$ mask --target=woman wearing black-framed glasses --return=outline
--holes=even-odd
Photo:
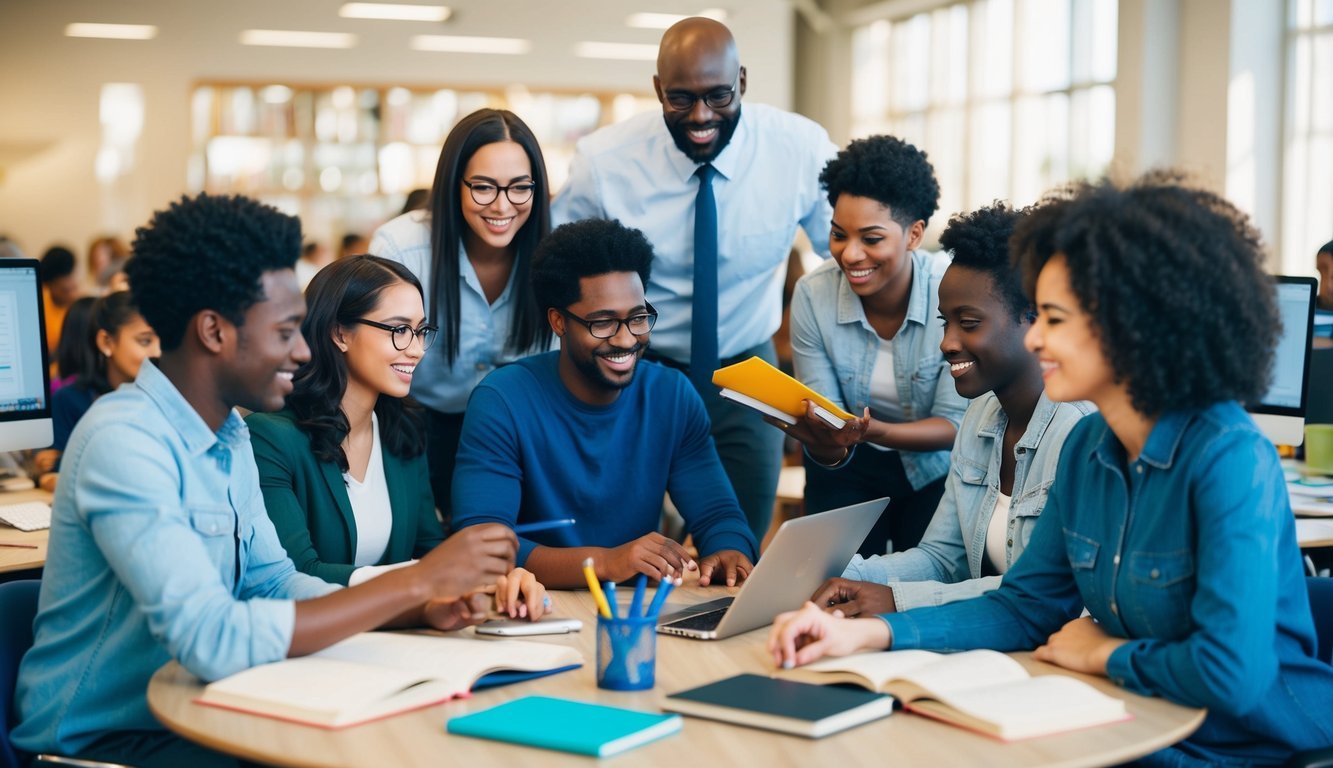
[[[285,409],[275,414],[253,414],[247,418],[267,511],[282,543],[298,569],[333,583],[354,585],[418,558],[437,546],[451,547],[464,569],[476,536],[460,534],[446,541],[429,487],[423,410],[408,395],[416,369],[437,331],[426,321],[421,285],[407,267],[369,254],[341,260],[320,271],[307,288],[307,315],[301,327],[311,350],[311,359],[297,371]],[[544,591],[529,572],[516,568],[498,584],[504,610],[534,618],[542,615]],[[447,616],[444,625],[474,623],[485,616]],[[448,614],[451,609],[441,605],[426,608]]]
[[[431,485],[447,525],[450,515],[451,480],[464,408],[473,388],[491,369],[551,346],[551,334],[543,314],[537,310],[530,287],[529,262],[538,242],[550,231],[549,188],[543,156],[532,131],[512,112],[484,108],[462,119],[450,133],[441,152],[428,209],[406,213],[381,227],[372,238],[370,252],[403,264],[417,276],[425,288],[427,316],[440,330],[440,342],[422,361],[412,389],[413,397],[426,407]]]

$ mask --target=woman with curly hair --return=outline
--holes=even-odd
[[[544,314],[536,305],[529,277],[531,259],[539,241],[550,232],[550,190],[543,156],[535,135],[519,117],[507,110],[481,109],[463,118],[449,133],[439,158],[429,205],[396,218],[375,231],[367,251],[403,264],[425,285],[427,316],[442,329],[442,346],[424,358],[411,393],[425,408],[431,488],[447,525],[450,521],[451,485],[464,411],[473,388],[495,367],[550,347],[552,336]]]
[[[848,615],[871,615],[963,600],[996,588],[1022,552],[1043,509],[1065,439],[1081,417],[1093,409],[1085,402],[1054,402],[1046,395],[1038,359],[1024,347],[1024,337],[1037,315],[1023,292],[1021,275],[1009,258],[1008,240],[1024,212],[999,203],[951,219],[940,242],[954,257],[939,287],[939,316],[944,328],[940,347],[959,395],[973,399],[964,416],[951,455],[944,495],[919,545],[911,550],[851,561],[842,578],[830,579],[811,598],[814,603]]]
[[[1103,675],[1134,692],[1209,710],[1203,725],[1185,741],[1144,759],[1149,765],[1279,765],[1297,750],[1333,745],[1333,725],[1320,702],[1333,701],[1333,669],[1317,658],[1314,627],[1279,456],[1241,406],[1265,392],[1280,324],[1257,233],[1238,210],[1213,193],[1190,188],[1171,175],[1152,174],[1125,188],[1108,182],[1078,186],[1048,201],[1017,228],[1012,243],[1040,313],[1026,341],[1040,359],[1047,393],[1054,401],[1091,400],[1101,411],[1082,420],[1066,440],[1057,477],[1027,549],[997,590],[972,600],[867,619],[841,619],[812,606],[777,618],[769,645],[777,664],[805,664],[821,656],[874,648],[1035,649],[1034,657],[1081,673]]]
[[[769,420],[805,445],[806,477],[805,502],[808,511],[819,512],[883,496],[893,499],[860,548],[862,556],[884,554],[887,539],[897,552],[917,545],[943,493],[951,446],[967,403],[956,391],[939,346],[943,330],[936,320],[938,287],[950,260],[919,249],[929,217],[937,210],[939,188],[925,153],[890,135],[854,141],[825,166],[820,178],[833,208],[829,249],[834,257],[798,281],[791,307],[791,339],[796,378],[860,417],[835,430],[810,412],[791,427]]]
[[[422,409],[408,395],[416,367],[438,330],[425,322],[421,285],[407,268],[390,260],[364,255],[337,261],[315,274],[307,290],[308,311],[301,328],[311,351],[310,361],[297,369],[285,409],[275,413],[254,413],[247,418],[266,508],[280,540],[298,570],[337,584],[354,585],[410,563],[445,540],[428,481]],[[514,615],[540,617],[545,591],[526,570],[516,569],[500,580],[501,603]]]

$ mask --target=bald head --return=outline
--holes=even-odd
[[[657,64],[658,75],[662,76],[669,69],[705,59],[718,59],[717,64],[729,66],[733,70],[740,64],[734,38],[726,26],[712,19],[701,17],[691,17],[676,23],[665,32],[660,43]]]

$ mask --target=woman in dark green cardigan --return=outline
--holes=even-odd
[[[437,330],[425,323],[421,287],[414,275],[399,264],[369,255],[342,260],[321,270],[307,288],[308,313],[301,327],[311,350],[311,360],[298,371],[285,409],[275,414],[253,414],[247,418],[267,511],[287,552],[299,570],[337,584],[357,584],[422,555],[445,542],[444,530],[436,515],[425,453],[425,429],[420,407],[407,396],[414,370]],[[520,568],[503,577],[497,591],[502,611],[536,619],[545,611],[545,591],[530,573]],[[469,556],[460,546],[459,558]]]

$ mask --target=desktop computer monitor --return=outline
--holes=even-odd
[[[1256,423],[1267,437],[1276,444],[1296,446],[1302,444],[1307,403],[1313,320],[1317,283],[1313,277],[1276,276],[1277,303],[1283,326],[1273,361],[1272,381],[1267,392],[1258,403],[1248,406]]]
[[[0,451],[46,448],[53,442],[48,356],[45,341],[45,324],[39,277],[39,261],[31,259],[0,258]]]

